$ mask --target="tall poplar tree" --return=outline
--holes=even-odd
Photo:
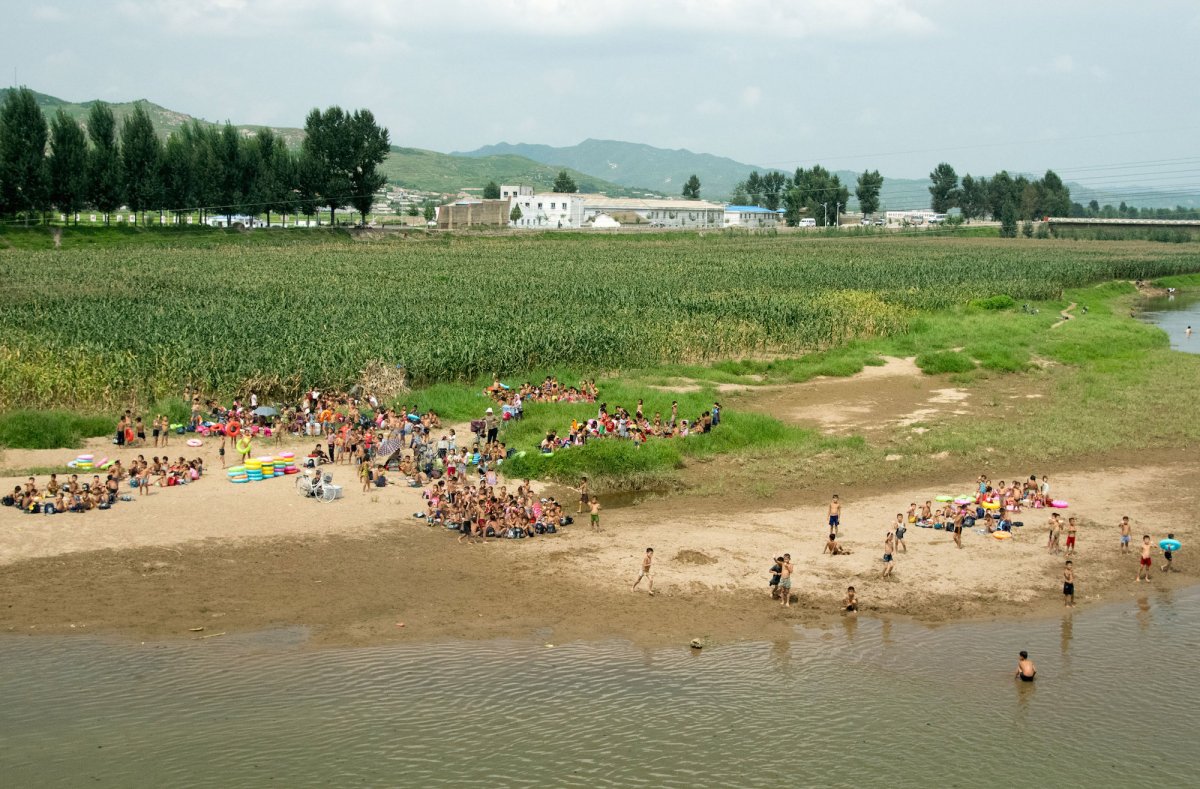
[[[121,186],[122,182],[121,161],[116,136],[116,122],[111,109],[105,102],[97,101],[90,109],[86,123],[87,131],[91,146],[88,157],[88,202],[96,207],[104,216],[105,225],[109,224],[109,215],[122,204]]]
[[[86,137],[80,125],[59,106],[50,124],[50,151],[48,163],[51,202],[62,213],[77,224],[77,213],[85,203],[87,192],[87,169],[88,155]]]

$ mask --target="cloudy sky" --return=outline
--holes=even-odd
[[[1200,3],[1180,2],[897,0],[489,0],[424,0],[126,0],[119,2],[49,1],[17,4],[5,12],[4,78],[69,100],[141,98],[211,120],[298,126],[312,106],[369,107],[390,129],[393,143],[442,151],[465,150],[500,141],[569,145],[594,136],[725,155],[749,163],[782,169],[819,162],[836,169],[877,168],[894,177],[924,177],[939,160],[949,160],[961,173],[1054,168],[1083,183],[1200,184],[1200,105],[1197,101]]]

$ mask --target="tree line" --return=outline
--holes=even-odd
[[[1053,170],[1047,170],[1042,178],[1031,180],[1023,175],[1012,177],[1005,169],[989,177],[976,178],[967,173],[960,181],[951,164],[942,162],[930,174],[930,207],[934,212],[943,213],[958,207],[964,220],[979,218],[992,218],[1001,221],[1001,237],[1016,237],[1018,221],[1030,222],[1048,216],[1068,216],[1071,210],[1070,190]]]
[[[219,127],[194,120],[163,140],[157,134],[152,120],[141,103],[118,125],[110,106],[102,102],[93,103],[82,126],[60,107],[48,123],[29,88],[10,90],[0,111],[0,216],[43,219],[52,208],[70,218],[88,206],[103,214],[106,225],[110,214],[124,205],[145,224],[146,212],[171,213],[176,223],[195,210],[201,215],[266,214],[269,224],[271,213],[314,215],[328,207],[332,223],[337,209],[351,206],[365,218],[387,177],[377,170],[389,152],[388,130],[378,125],[369,109],[348,112],[335,105],[323,111],[314,108],[305,119],[305,137],[299,151],[290,150],[283,138],[267,127],[247,137],[229,123]]]
[[[1125,201],[1121,201],[1118,206],[1107,204],[1102,205],[1094,199],[1085,205],[1077,202],[1072,203],[1070,216],[1078,218],[1094,218],[1115,219],[1119,218],[1142,219],[1200,220],[1200,209],[1186,207],[1179,205],[1173,208],[1162,207],[1158,208],[1137,207],[1128,205]]]
[[[760,175],[756,170],[735,186],[731,199],[734,204],[753,205],[775,211],[782,207],[787,225],[797,225],[802,216],[811,217],[821,226],[834,223],[838,214],[847,208],[850,195],[849,187],[841,182],[840,177],[818,164],[808,169],[800,167],[791,175],[778,171],[770,171]],[[880,194],[884,180],[883,176],[876,170],[862,172],[855,185],[855,196],[863,213],[869,215],[879,210]]]

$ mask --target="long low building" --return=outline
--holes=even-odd
[[[611,197],[597,194],[563,193],[540,193],[536,194],[519,194],[510,197],[512,204],[519,212],[510,211],[510,225],[517,228],[575,229],[593,226],[602,217],[599,223],[607,227],[622,225],[647,225],[657,227],[696,228],[719,228],[724,226],[724,207],[718,204],[695,200]]]

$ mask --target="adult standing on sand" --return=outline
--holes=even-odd
[[[838,495],[834,494],[828,508],[828,524],[832,533],[837,534],[840,523],[841,504]]]
[[[498,423],[492,408],[488,407],[485,412],[484,421],[484,425],[486,432],[486,444],[492,444],[496,442],[498,434]]]

